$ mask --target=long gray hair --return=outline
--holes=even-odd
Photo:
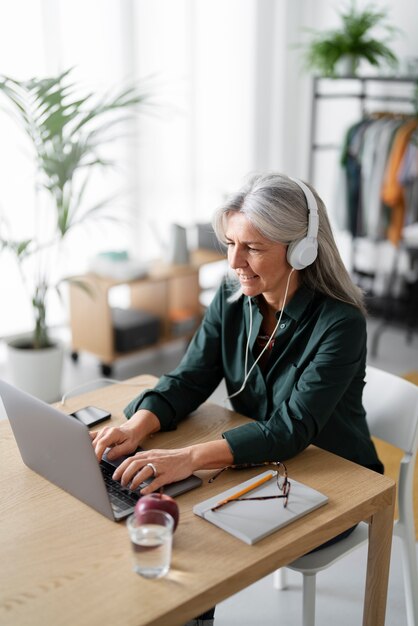
[[[225,244],[226,216],[232,211],[242,212],[263,237],[275,242],[286,245],[307,235],[307,201],[301,188],[287,176],[279,173],[268,173],[266,174],[253,174],[239,191],[231,196],[227,202],[216,211],[213,221],[214,230],[219,240]],[[300,271],[301,282],[312,289],[357,307],[364,313],[363,293],[352,281],[344,265],[336,245],[324,203],[313,188],[308,185],[315,197],[318,207],[319,222],[318,239],[318,255],[314,263]]]

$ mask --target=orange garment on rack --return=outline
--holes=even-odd
[[[391,210],[390,220],[387,232],[388,239],[396,246],[401,239],[405,216],[405,203],[404,190],[398,179],[398,173],[411,135],[418,126],[418,120],[414,119],[404,123],[396,133],[389,155],[382,188],[381,195],[383,201]]]

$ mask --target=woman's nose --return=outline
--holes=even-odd
[[[244,251],[237,246],[229,247],[229,263],[232,269],[237,269],[241,267],[245,267],[248,264],[246,258]]]

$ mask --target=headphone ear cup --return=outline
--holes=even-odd
[[[287,253],[287,260],[290,266],[297,270],[303,269],[313,263],[317,257],[318,247],[316,238],[310,237],[306,237],[304,238],[293,242],[288,246]]]

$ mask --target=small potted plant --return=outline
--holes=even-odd
[[[342,23],[340,28],[326,31],[310,31],[313,39],[305,46],[304,58],[307,69],[317,71],[323,76],[356,76],[360,61],[364,60],[377,68],[385,64],[395,69],[399,61],[395,54],[388,45],[397,29],[388,23],[387,13],[371,4],[366,6],[362,9],[357,9],[354,0],[347,8],[339,12]]]
[[[51,291],[59,292],[63,278],[59,270],[64,245],[70,232],[97,218],[119,219],[117,215],[109,213],[109,199],[99,200],[93,207],[86,206],[85,197],[93,171],[112,164],[101,155],[101,146],[112,138],[111,131],[147,99],[136,87],[122,89],[114,96],[95,97],[92,93],[81,95],[81,87],[74,84],[70,69],[53,78],[34,78],[24,82],[0,75],[0,97],[27,136],[36,165],[35,186],[35,202],[26,216],[31,235],[21,240],[13,236],[13,229],[4,215],[0,216],[0,251],[7,252],[15,257],[32,306],[34,322],[34,328],[31,334],[10,342],[9,353],[17,362],[11,365],[13,382],[22,388],[48,401],[56,400],[59,395],[61,378],[62,348],[52,342],[47,324]],[[49,362],[52,370],[45,370]],[[36,362],[38,358],[42,358],[41,365]],[[28,360],[28,371],[24,366]]]

